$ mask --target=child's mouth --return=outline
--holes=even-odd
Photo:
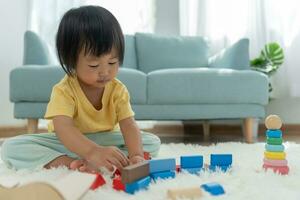
[[[106,80],[97,80],[97,83],[106,83],[110,81],[109,79],[104,79]]]

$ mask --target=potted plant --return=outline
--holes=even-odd
[[[260,54],[259,57],[256,58],[250,61],[250,65],[253,70],[259,71],[265,74],[269,77],[271,77],[278,69],[283,63],[284,61],[284,54],[283,50],[278,43],[272,42],[274,43],[269,43],[265,45]],[[269,81],[269,91],[270,93],[273,89],[271,84]]]

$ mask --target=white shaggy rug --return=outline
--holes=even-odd
[[[167,188],[182,188],[199,186],[204,183],[214,182],[218,182],[224,187],[226,194],[217,197],[211,196],[207,193],[200,199],[217,199],[221,200],[226,199],[234,200],[249,199],[260,200],[258,199],[269,200],[300,200],[300,145],[293,143],[285,143],[288,163],[290,170],[289,175],[283,176],[269,172],[265,172],[261,169],[264,150],[264,143],[251,144],[235,143],[220,143],[216,145],[207,146],[176,144],[163,144],[160,151],[159,158],[169,158],[176,157],[178,163],[180,155],[185,155],[200,154],[204,156],[205,163],[209,163],[210,153],[233,153],[233,167],[228,173],[218,172],[213,173],[207,172],[202,172],[199,176],[183,173],[177,174],[175,179],[163,180],[151,184],[148,190],[139,192],[134,195],[130,195],[123,192],[118,192],[112,189],[109,175],[105,176],[107,184],[100,188],[94,191],[90,191],[84,196],[83,200],[98,199],[104,199],[111,200],[120,199],[124,200],[128,199],[159,200],[166,199]],[[66,168],[48,170],[32,171],[28,171],[22,170],[17,172],[6,168],[3,163],[0,163],[0,183],[4,184],[9,182],[18,180],[21,184],[38,180],[44,181],[57,179],[62,175],[69,172]]]

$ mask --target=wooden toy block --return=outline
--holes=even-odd
[[[266,136],[270,138],[281,138],[282,136],[282,131],[278,129],[276,130],[272,130],[270,129],[266,131]]]
[[[265,124],[268,130],[269,129],[280,129],[282,125],[282,122],[279,116],[275,115],[269,115],[265,120]]]
[[[200,187],[194,187],[190,188],[174,189],[169,189],[167,192],[168,199],[174,200],[179,199],[183,199],[181,198],[188,199],[194,199],[202,197],[202,191]]]
[[[149,165],[148,161],[146,161],[132,165],[126,167],[121,170],[122,177],[122,181],[125,185],[125,183],[130,183],[135,181],[143,177],[148,176],[149,176]]]
[[[265,144],[265,148],[267,151],[274,152],[284,152],[285,148],[284,145],[275,145]]]
[[[96,178],[95,180],[90,187],[91,190],[94,190],[105,184],[106,182],[102,175],[99,173],[96,174]]]
[[[216,183],[207,183],[209,184],[204,184],[200,186],[206,191],[210,193],[210,194],[214,196],[224,194],[225,192],[223,188],[220,184]]]
[[[182,171],[185,171],[191,174],[199,174],[203,168],[182,168]]]
[[[151,180],[150,176],[146,176],[146,177],[140,179],[134,182],[125,184],[125,191],[128,193],[133,194],[138,191],[142,189],[147,189],[147,188],[149,185],[151,181]]]
[[[181,166],[180,165],[176,165],[176,171],[179,172],[181,171]]]
[[[150,177],[155,181],[158,179],[163,179],[174,178],[175,176],[175,172],[173,171],[166,171],[164,172],[159,172],[150,174]]]
[[[113,180],[113,188],[116,190],[121,191],[125,191],[125,185],[122,183],[121,178],[120,176],[116,176]]]
[[[151,156],[149,152],[145,152],[143,153],[144,155],[144,159],[147,160],[151,160]]]
[[[211,154],[210,159],[210,165],[215,166],[220,166],[231,165],[232,163],[232,154]]]
[[[209,168],[210,171],[214,172],[218,170],[218,169],[224,172],[226,172],[230,167],[231,169],[231,165],[217,165],[219,166],[210,165]]]
[[[286,156],[285,152],[271,152],[265,151],[264,154],[265,158],[273,160],[283,160],[287,157]]]
[[[283,139],[281,138],[271,138],[267,137],[267,144],[274,145],[281,145],[283,143]]]
[[[176,162],[175,158],[170,158],[172,159],[163,159],[149,160],[149,167],[150,173],[153,173],[167,171],[175,171],[176,167]]]
[[[181,168],[183,169],[186,168],[202,168],[203,166],[203,156],[197,155],[193,155],[195,156],[181,156],[180,159]]]

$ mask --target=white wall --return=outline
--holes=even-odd
[[[4,125],[6,126],[19,124],[23,124],[25,122],[22,120],[15,120],[13,117],[13,104],[9,100],[9,74],[12,69],[22,64],[23,52],[23,35],[26,29],[27,25],[27,8],[28,0],[1,0],[0,3],[0,126]]]

